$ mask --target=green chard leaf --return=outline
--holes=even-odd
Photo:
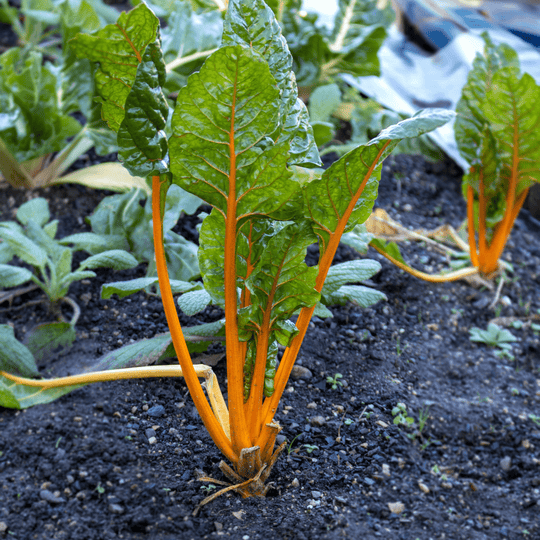
[[[246,334],[258,334],[266,324],[271,332],[276,332],[282,345],[287,345],[294,332],[294,325],[288,328],[277,325],[282,321],[286,320],[300,307],[310,307],[316,304],[320,297],[314,286],[318,268],[307,266],[304,261],[307,247],[317,241],[308,221],[298,223],[286,225],[270,239],[261,258],[246,281],[246,285],[251,293],[251,305],[240,311],[240,326]]]
[[[519,71],[519,61],[517,55],[513,49],[505,44],[495,47],[488,34],[484,32],[483,37],[486,43],[484,55],[478,54],[473,62],[473,67],[468,76],[467,81],[463,88],[461,97],[456,107],[457,116],[454,128],[456,141],[460,152],[471,164],[477,160],[477,152],[481,145],[482,134],[487,120],[483,109],[486,98],[486,90],[492,83],[493,76],[498,69],[505,67],[512,67]]]
[[[309,222],[301,222],[284,226],[271,237],[259,261],[247,279],[245,284],[251,293],[251,304],[239,311],[239,334],[241,339],[249,340],[244,373],[244,398],[249,397],[251,383],[258,347],[263,336],[267,336],[267,348],[264,390],[266,396],[272,395],[277,353],[277,344],[288,346],[291,340],[297,332],[296,326],[288,319],[300,308],[314,306],[321,297],[314,287],[318,270],[314,267],[308,267],[304,262],[307,246],[314,242],[315,238]]]
[[[380,70],[377,52],[386,37],[386,29],[394,21],[394,14],[389,2],[383,10],[378,9],[377,0],[339,0],[338,7],[338,12],[335,19],[329,50],[335,55],[340,55],[332,69],[336,73],[350,73],[357,76],[379,75]]]
[[[417,112],[414,116],[384,130],[374,139],[350,152],[334,163],[324,173],[320,179],[314,179],[304,187],[305,209],[305,217],[314,221],[314,230],[319,237],[321,256],[326,251],[330,238],[337,232],[349,232],[359,223],[363,223],[369,217],[376,197],[382,162],[402,138],[415,137],[443,125],[455,116],[453,112],[441,109],[430,109]],[[349,207],[356,200],[354,208]],[[347,218],[346,228],[343,222]]]
[[[278,136],[291,142],[289,164],[302,164],[321,165],[306,107],[298,97],[295,77],[292,68],[293,60],[286,41],[282,35],[280,26],[269,7],[261,0],[255,0],[251,2],[244,2],[237,0],[232,0],[229,4],[229,8],[225,19],[222,45],[241,45],[246,48],[250,48],[262,56],[267,63],[280,91],[280,117],[284,119],[281,128],[281,133],[274,134],[272,138],[276,140]]]
[[[126,109],[125,104],[135,80],[138,68],[142,62],[147,47],[158,39],[159,20],[145,4],[141,4],[129,12],[125,12],[120,15],[116,23],[104,27],[94,35],[79,34],[69,42],[73,50],[78,57],[88,59],[99,64],[96,74],[97,89],[103,104],[102,114],[104,119],[114,131],[118,131],[125,116]]]
[[[158,27],[156,40],[147,46],[137,69],[137,74],[132,88],[125,102],[126,115],[118,131],[119,156],[124,165],[133,176],[142,176],[159,175],[169,171],[167,137],[164,131],[169,113],[169,107],[161,89],[165,84],[165,66],[162,55]]]
[[[10,156],[5,153],[6,149],[19,164],[62,149],[68,137],[75,136],[82,128],[79,122],[67,114],[60,99],[61,92],[57,92],[57,78],[54,67],[49,63],[45,63],[42,54],[32,50],[14,47],[0,56],[0,149],[4,155],[1,161],[10,160]],[[1,163],[4,173],[19,175],[16,169],[8,167],[9,163]]]
[[[234,211],[238,220],[256,215],[271,216],[285,212],[292,213],[289,202],[298,190],[298,185],[290,181],[291,174],[287,169],[289,141],[274,143],[270,137],[279,127],[279,93],[266,63],[250,50],[236,46],[222,48],[208,58],[201,70],[190,77],[187,86],[180,91],[172,120],[173,134],[170,140],[171,167],[174,177],[174,182],[228,215],[228,205]],[[229,184],[234,181],[235,202],[229,200]]]

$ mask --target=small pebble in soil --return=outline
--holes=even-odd
[[[114,514],[121,514],[124,512],[124,508],[121,505],[117,504],[110,504],[109,507],[109,511]]]
[[[41,499],[53,504],[56,504],[66,502],[63,498],[59,496],[59,493],[53,493],[49,490],[41,490],[40,493],[40,497]]]
[[[165,408],[161,405],[156,405],[147,410],[147,414],[152,417],[161,417],[165,415]]]
[[[317,427],[321,427],[325,425],[326,423],[326,421],[324,417],[322,416],[316,416],[310,419],[310,421],[311,425]]]
[[[291,374],[291,378],[294,380],[302,379],[306,380],[310,380],[314,377],[313,376],[312,372],[307,368],[300,365],[295,365],[292,369]]]
[[[510,457],[508,455],[500,460],[500,467],[505,471],[509,471],[511,467],[512,463],[512,461]]]
[[[394,502],[396,503],[388,503],[388,507],[390,511],[394,514],[399,514],[403,512],[405,507],[403,503],[399,502]]]

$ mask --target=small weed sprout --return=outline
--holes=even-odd
[[[511,343],[517,341],[517,339],[510,331],[501,328],[497,325],[489,322],[487,330],[483,330],[477,327],[474,327],[469,330],[470,336],[470,340],[476,342],[480,342],[493,347],[497,347],[505,351],[510,351],[512,346]],[[504,354],[498,351],[500,356]]]
[[[314,450],[318,450],[320,448],[316,445],[308,444],[304,444],[303,446],[306,450],[307,453],[311,454]]]
[[[326,382],[331,385],[331,390],[336,390],[339,386],[343,386],[343,384],[340,380],[343,376],[343,375],[339,373],[335,373],[334,377],[328,376],[327,375]]]
[[[414,418],[407,416],[407,408],[405,404],[400,402],[392,409],[392,415],[394,416],[393,423],[398,426],[401,425],[412,426],[414,423]]]
[[[290,455],[293,449],[293,445],[295,441],[300,435],[301,434],[297,434],[292,440],[289,445],[287,449],[288,456],[289,455]]]

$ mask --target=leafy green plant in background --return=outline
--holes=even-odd
[[[96,1],[89,3],[85,0],[77,3],[67,1],[56,4],[48,0],[25,0],[21,9],[25,15],[24,24],[32,37],[26,47],[9,49],[0,56],[0,172],[9,183],[16,187],[32,188],[53,183],[82,154],[95,145],[98,152],[105,154],[116,149],[107,138],[108,130],[99,117],[99,111],[93,102],[94,89],[93,70],[89,62],[77,60],[67,47],[67,41],[80,31],[93,31],[116,17],[116,10]],[[42,46],[39,30],[45,26],[54,25],[54,31],[60,33],[60,37],[52,50]],[[13,23],[15,29],[21,32],[16,13],[4,5],[4,13]],[[85,128],[71,115],[75,112],[81,112],[86,118]],[[59,153],[51,160],[53,152]],[[25,38],[18,36],[24,42]]]
[[[245,496],[262,496],[269,490],[265,482],[284,445],[274,449],[280,426],[273,419],[327,277],[342,234],[368,218],[376,195],[382,161],[402,138],[418,136],[447,122],[454,114],[439,110],[424,111],[387,129],[375,139],[349,153],[320,175],[298,181],[292,167],[321,164],[305,107],[298,98],[290,54],[271,10],[260,0],[234,0],[229,3],[221,47],[208,57],[200,71],[189,77],[187,85],[180,90],[171,122],[172,137],[165,132],[170,111],[162,89],[166,79],[160,45],[158,20],[144,4],[121,16],[116,25],[91,36],[79,35],[73,45],[79,56],[91,56],[99,65],[97,73],[105,118],[118,133],[119,154],[130,173],[152,178],[152,216],[157,273],[164,307],[179,365],[93,373],[47,381],[30,381],[2,372],[3,377],[20,386],[48,388],[113,379],[163,375],[184,377],[202,420],[219,449],[233,464],[220,463],[220,468],[234,482],[230,487]],[[215,304],[224,308],[227,357],[228,403],[223,399],[217,380],[207,366],[193,365],[178,317],[168,274],[163,243],[163,217],[167,191],[174,183],[214,207],[200,228],[199,267],[207,293]],[[319,265],[308,267],[305,262],[306,249],[317,241],[319,245]],[[123,56],[121,69],[110,61],[110,52]],[[277,367],[278,343],[286,348]],[[207,400],[198,377],[206,377]]]
[[[484,33],[485,48],[484,55],[477,55],[456,109],[455,137],[461,154],[471,165],[463,180],[463,194],[467,202],[467,214],[470,257],[473,265],[484,275],[488,276],[500,269],[499,260],[530,187],[535,182],[540,182],[540,135],[537,127],[540,122],[540,87],[531,75],[521,72],[517,53],[505,43],[495,47],[488,35]],[[476,239],[476,232],[478,236],[478,251]]]
[[[342,144],[332,144],[322,149],[321,156],[334,151],[338,156],[342,156],[360,144],[363,144],[379,134],[381,130],[406,118],[406,115],[387,109],[375,101],[368,98],[364,99],[353,89],[349,89],[344,92],[340,103],[336,105],[333,110],[334,117],[350,122],[352,132],[350,140]],[[395,153],[400,154],[420,154],[430,161],[437,162],[444,158],[444,154],[431,140],[428,133],[414,139],[404,139],[397,145]]]
[[[69,287],[72,282],[95,277],[93,269],[105,267],[119,270],[135,267],[139,262],[128,252],[119,249],[107,250],[84,260],[74,272],[72,268],[73,250],[60,244],[55,238],[59,221],[49,221],[50,215],[47,201],[42,198],[36,198],[20,206],[16,215],[18,222],[0,222],[0,288],[16,287],[31,281],[45,293],[50,304],[58,317],[62,318],[59,306],[60,302],[69,302],[76,314],[70,324],[74,325],[80,311],[73,300],[67,297]],[[34,270],[10,264],[15,256]]]
[[[395,236],[401,240],[413,240],[436,241],[454,260],[456,271],[433,275],[413,269],[404,260],[397,245],[392,239],[392,235],[378,234],[370,245],[399,267],[415,276],[428,281],[439,282],[472,277],[492,279],[509,266],[500,260],[502,252],[531,185],[540,181],[540,136],[536,127],[540,122],[540,87],[528,73],[521,73],[517,54],[507,45],[494,46],[488,35],[484,33],[485,47],[483,55],[477,55],[457,106],[455,134],[459,150],[471,166],[463,179],[462,188],[467,204],[468,243],[448,225],[431,232],[410,232],[386,217],[380,221],[396,231]],[[443,246],[449,242],[457,245],[459,251]]]
[[[347,73],[357,76],[380,75],[380,66],[377,53],[387,35],[386,30],[394,20],[394,12],[389,2],[385,2],[383,9],[378,9],[377,0],[338,0],[338,9],[332,28],[328,29],[318,21],[318,14],[306,13],[302,6],[302,2],[297,0],[272,1],[268,4],[273,10],[286,38],[293,57],[296,76],[301,92],[310,92],[317,86],[333,82],[335,76],[342,73]]]
[[[154,246],[150,240],[152,233],[152,215],[151,200],[143,189],[133,189],[129,192],[104,198],[87,220],[92,228],[92,233],[79,233],[63,238],[61,243],[73,245],[75,250],[83,250],[93,255],[112,249],[122,249],[128,251],[140,262],[148,262],[147,277],[156,276],[154,256]],[[200,276],[197,258],[197,245],[172,231],[182,214],[193,215],[203,202],[198,198],[176,186],[172,186],[168,193],[165,206],[164,223],[164,242],[171,280],[189,281]]]

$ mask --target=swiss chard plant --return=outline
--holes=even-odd
[[[274,448],[281,427],[274,417],[314,311],[320,299],[341,237],[368,218],[377,193],[382,161],[402,138],[418,136],[447,122],[454,113],[438,110],[425,111],[382,131],[379,136],[342,157],[319,177],[293,174],[300,166],[320,164],[306,108],[298,98],[291,54],[272,11],[260,0],[230,0],[221,45],[180,90],[171,121],[172,134],[168,139],[164,131],[170,112],[161,88],[165,80],[157,17],[143,4],[120,16],[118,22],[92,36],[79,35],[72,44],[77,53],[98,62],[97,79],[103,102],[103,116],[117,132],[121,158],[131,174],[152,177],[153,229],[157,273],[166,316],[180,366],[169,366],[159,374],[183,376],[202,420],[213,440],[232,466],[222,462],[221,468],[235,483],[230,487],[245,496],[266,494],[265,482],[283,446]],[[174,303],[163,246],[163,215],[166,193],[175,184],[213,206],[200,229],[199,265],[205,288],[214,303],[224,308],[227,364],[228,404],[224,400],[214,378],[206,384],[209,402],[197,377],[206,377],[208,367],[193,366]],[[46,388],[118,378],[148,376],[153,370],[147,367],[142,374],[127,370],[36,382],[3,373],[10,381]],[[306,247],[318,242],[320,258],[315,266],[305,265]],[[278,363],[278,345],[286,348]]]
[[[484,55],[477,55],[457,106],[455,128],[455,137],[461,154],[471,165],[463,178],[462,190],[467,203],[467,221],[468,242],[463,240],[450,226],[432,232],[435,240],[452,241],[460,248],[461,253],[449,252],[462,262],[455,266],[461,266],[469,261],[472,265],[447,274],[432,276],[413,269],[405,263],[395,243],[384,244],[384,232],[371,242],[372,246],[400,267],[418,277],[431,281],[444,281],[478,275],[484,278],[496,276],[502,268],[501,256],[514,224],[531,186],[535,182],[540,182],[540,136],[537,127],[540,121],[540,87],[529,73],[521,73],[517,53],[506,44],[495,46],[484,33],[485,46]],[[374,217],[374,231],[377,218],[392,236],[410,239],[425,240],[428,233],[424,232],[410,234],[386,216]]]
[[[498,271],[500,258],[519,212],[524,202],[530,187],[535,182],[540,182],[540,134],[538,130],[540,119],[540,87],[529,73],[521,73],[517,53],[505,43],[495,47],[485,32],[484,39],[486,44],[483,56],[477,55],[457,107],[457,117],[455,127],[456,140],[461,154],[471,165],[463,180],[463,192],[467,202],[469,252],[472,263],[484,276]]]

